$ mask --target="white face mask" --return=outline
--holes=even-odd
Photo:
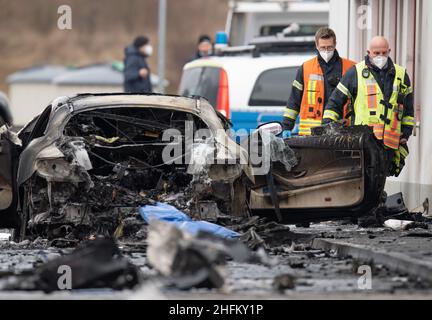
[[[372,59],[373,64],[380,69],[383,69],[386,65],[388,61],[388,57],[386,56],[377,56]]]
[[[153,49],[152,45],[146,45],[144,49],[144,53],[149,57],[153,54]]]
[[[319,51],[320,55],[326,63],[328,63],[334,55],[334,51]]]

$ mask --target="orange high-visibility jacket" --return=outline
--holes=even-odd
[[[324,97],[325,93],[324,82],[324,76],[317,57],[305,62],[303,66],[304,87],[303,92],[303,96],[300,109],[299,135],[311,135],[311,128],[320,126],[322,122],[324,109]],[[342,58],[342,77],[351,67],[355,66],[355,62]],[[344,119],[348,112],[346,105],[344,108]]]

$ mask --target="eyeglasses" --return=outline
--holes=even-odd
[[[321,51],[333,51],[335,50],[335,46],[328,46],[326,47],[322,46],[318,48],[320,52]]]

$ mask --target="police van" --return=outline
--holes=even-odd
[[[261,124],[272,121],[281,121],[291,92],[292,84],[296,76],[298,68],[307,60],[314,56],[315,45],[313,37],[293,37],[287,38],[282,35],[268,37],[264,37],[253,40],[249,46],[229,47],[223,50],[219,56],[200,59],[189,63],[184,66],[178,94],[186,96],[196,95],[204,97],[221,113],[232,122],[234,130],[245,129],[249,132]]]

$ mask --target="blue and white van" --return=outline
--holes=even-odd
[[[198,95],[207,98],[214,107],[232,122],[234,130],[245,129],[249,132],[261,124],[272,121],[281,121],[291,92],[292,84],[296,76],[298,68],[307,60],[313,57],[313,53],[309,52],[303,53],[263,53],[257,56],[246,50],[245,53],[230,55],[226,54],[219,56],[196,60],[185,65],[178,93],[185,96]]]

